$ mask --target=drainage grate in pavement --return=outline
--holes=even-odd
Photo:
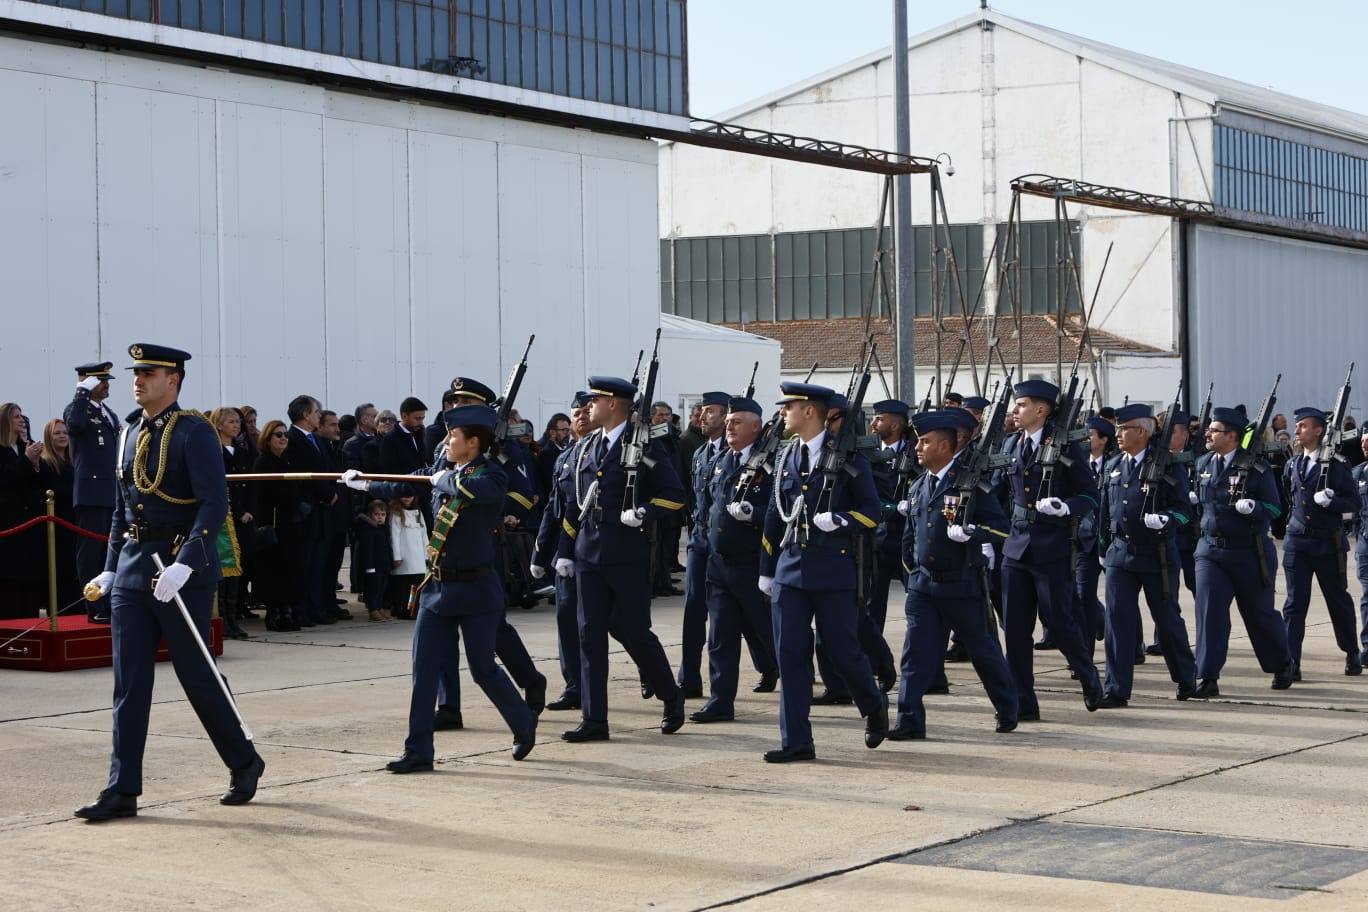
[[[1287,899],[1306,891],[1317,890],[1368,868],[1368,852],[1359,850],[1139,829],[1046,822],[1017,825],[904,857],[898,863],[1042,876],[1260,898]]]

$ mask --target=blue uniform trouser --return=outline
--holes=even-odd
[[[1337,550],[1321,554],[1288,551],[1285,545],[1283,559],[1286,598],[1282,611],[1286,626],[1290,651],[1294,661],[1300,664],[1313,575],[1318,584],[1326,603],[1339,650],[1346,653],[1359,651],[1353,601],[1348,592],[1345,579],[1347,553]]]
[[[663,648],[651,628],[650,601],[650,583],[643,568],[638,565],[599,565],[577,560],[575,569],[578,593],[581,660],[581,702],[583,719],[595,723],[607,721],[608,641],[609,634],[624,647],[646,682],[663,702],[670,703],[678,697],[679,691]]]
[[[565,683],[564,692],[567,696],[578,696],[580,689],[580,648],[579,641],[577,591],[575,578],[556,575],[554,583],[555,589],[556,619],[558,639],[558,654],[561,672]]]
[[[459,649],[463,633],[468,666],[473,678],[493,704],[516,737],[528,736],[535,728],[535,718],[510,678],[495,662],[495,644],[503,614],[502,610],[465,615],[442,615],[422,607],[418,612],[413,644],[412,696],[405,750],[427,760],[432,760],[434,720],[432,710],[442,668],[455,664],[453,657]]]
[[[707,546],[690,543],[686,550],[684,606],[682,625],[682,655],[678,675],[679,686],[688,689],[702,689],[701,669],[703,650],[707,640],[707,625],[709,618],[709,610],[706,587],[706,572],[710,551]]]
[[[1097,673],[1091,658],[1091,650],[1078,626],[1073,600],[1072,574],[1066,557],[1051,561],[1032,560],[1028,554],[1027,563],[1007,558],[1002,567],[1004,629],[1007,660],[1017,686],[1020,713],[1038,713],[1039,708],[1034,689],[1033,658],[1033,635],[1037,617],[1048,627],[1055,646],[1084,681],[1097,682]]]
[[[864,614],[852,590],[806,590],[776,583],[773,588],[772,618],[781,682],[780,723],[782,744],[785,748],[806,746],[813,741],[809,717],[812,696],[808,665],[813,649],[813,621],[834,671],[846,682],[862,715],[867,716],[882,706],[882,694],[875,683],[869,661],[859,644],[857,616]]]
[[[78,586],[83,586],[104,570],[108,548],[105,543],[81,535],[77,540],[75,560]],[[76,523],[84,530],[107,536],[110,530],[113,509],[107,507],[76,506]],[[109,596],[107,595],[94,602],[86,602],[87,616],[92,617],[98,613],[109,614]]]
[[[1226,661],[1231,627],[1230,604],[1235,601],[1262,670],[1267,673],[1277,673],[1291,661],[1285,625],[1274,605],[1275,548],[1267,537],[1253,545],[1264,550],[1261,569],[1259,556],[1251,548],[1229,549],[1210,549],[1196,558],[1197,677],[1206,680],[1217,680]]]
[[[867,610],[875,630],[882,632],[886,624],[888,601],[892,581],[896,579],[905,585],[901,561],[896,554],[887,555],[880,552],[875,563],[874,573],[867,599]]]
[[[1362,621],[1361,644],[1363,652],[1368,652],[1368,537],[1368,528],[1360,533],[1355,553],[1358,579],[1361,587],[1360,610]]]
[[[206,663],[174,600],[166,603],[155,600],[151,593],[115,587],[111,594],[111,610],[114,682],[113,703],[113,748],[108,788],[127,795],[141,795],[143,758],[148,728],[158,646],[162,637],[166,639],[173,668],[190,703],[224,764],[233,771],[249,767],[257,757],[214,677],[221,675],[216,666]],[[179,591],[202,639],[208,645],[214,586],[188,586]]]
[[[494,651],[517,686],[526,690],[538,686],[545,686],[545,678],[537,669],[517,631],[507,620],[503,611],[498,613],[499,622],[496,629]],[[460,665],[459,650],[452,650],[446,653],[440,668],[437,695],[438,705],[459,709],[461,701],[461,691],[459,675]]]
[[[1196,665],[1184,624],[1179,614],[1176,592],[1178,580],[1171,572],[1168,579],[1169,590],[1165,591],[1161,572],[1139,572],[1108,566],[1106,570],[1106,632],[1105,636],[1106,674],[1105,690],[1107,694],[1129,700],[1132,692],[1139,610],[1139,597],[1142,590],[1155,625],[1155,632],[1172,680],[1178,684],[1194,682]]]
[[[738,685],[741,643],[743,636],[747,639],[753,659],[763,674],[776,669],[769,601],[757,586],[757,560],[752,560],[741,566],[729,567],[721,574],[714,572],[708,576],[706,586],[709,615],[708,641],[710,696],[704,708],[721,712],[733,712]]]
[[[986,596],[978,598],[944,598],[921,593],[914,588],[908,593],[905,605],[906,633],[901,658],[901,677],[896,728],[925,734],[926,720],[923,698],[930,684],[944,673],[945,642],[949,631],[953,631],[958,642],[965,647],[1000,719],[1014,721],[1017,717],[1017,689],[997,638],[997,631]]]
[[[1104,632],[1105,624],[1104,607],[1097,594],[1101,571],[1099,556],[1097,549],[1087,551],[1079,551],[1075,554],[1074,571],[1074,591],[1076,616],[1091,656],[1098,633]]]

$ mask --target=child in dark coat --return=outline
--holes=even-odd
[[[366,512],[357,516],[353,557],[358,566],[358,577],[361,582],[362,599],[371,621],[382,622],[388,619],[382,611],[393,562],[393,556],[388,525],[386,504],[380,500],[373,500],[368,504]]]

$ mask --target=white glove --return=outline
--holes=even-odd
[[[1235,508],[1241,515],[1248,515],[1254,512],[1256,505],[1252,499],[1244,498],[1236,501]]]
[[[765,596],[771,596],[773,591],[774,582],[772,577],[762,575],[758,577],[758,588]]]
[[[947,537],[951,540],[960,543],[966,543],[970,541],[974,532],[976,531],[976,527],[972,524],[964,525],[954,524],[947,527]]]
[[[1332,502],[1333,496],[1329,490],[1323,489],[1316,492],[1313,498],[1316,504],[1324,508],[1329,508]]]
[[[845,521],[840,517],[832,513],[819,513],[815,516],[813,521],[817,528],[824,532],[833,532],[837,529],[845,526]]]
[[[995,564],[995,553],[991,543],[983,543],[981,546],[981,552],[984,556],[987,562],[987,569],[991,572]]]
[[[103,382],[101,378],[90,376],[84,378],[77,383],[77,388],[88,392],[92,391]]]
[[[1168,523],[1169,519],[1168,515],[1148,513],[1143,515],[1143,519],[1145,526],[1149,529],[1158,531],[1164,529]]]
[[[624,525],[633,528],[638,528],[642,526],[645,514],[644,508],[636,508],[635,510],[629,509],[622,511],[620,515],[620,522]]]
[[[911,511],[911,506],[909,501],[904,499],[898,502],[896,509],[899,514],[905,517],[910,515]]]
[[[443,469],[431,474],[430,479],[431,485],[435,488],[445,477],[451,473],[452,469]]]
[[[188,565],[181,563],[172,563],[158,574],[153,594],[158,601],[165,602],[170,602],[192,574],[193,570]]]
[[[1190,504],[1194,505],[1198,504],[1199,500],[1199,496],[1197,490],[1190,490],[1188,496]]]
[[[89,586],[94,586],[98,588],[101,596],[107,595],[112,587],[116,574],[112,571],[103,571],[87,584]]]
[[[554,569],[557,575],[563,578],[570,578],[574,576],[574,563],[571,559],[562,558],[555,560]]]
[[[356,469],[346,469],[338,479],[338,483],[341,483],[354,490],[363,491],[368,490],[369,485],[369,481],[363,480],[358,480],[357,476],[362,473]]]
[[[529,568],[532,578],[540,580],[546,577],[546,570],[542,566],[532,563]]]
[[[746,501],[735,502],[727,505],[727,513],[734,519],[740,522],[752,522],[754,510],[752,504]]]
[[[1070,515],[1070,509],[1067,503],[1056,497],[1050,497],[1038,500],[1035,507],[1038,512],[1051,516],[1062,517]]]

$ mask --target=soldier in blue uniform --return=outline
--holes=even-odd
[[[1145,465],[1166,442],[1158,440],[1152,407],[1137,402],[1116,410],[1116,427],[1121,453],[1107,464],[1101,486],[1102,543],[1106,570],[1106,638],[1107,677],[1102,709],[1127,707],[1131,693],[1140,594],[1143,590],[1170,675],[1177,687],[1177,698],[1184,701],[1195,694],[1195,663],[1184,624],[1178,612],[1179,558],[1174,529],[1190,521],[1186,467],[1175,463],[1169,466],[1166,479],[1149,492],[1144,491],[1141,480]]]
[[[686,555],[681,657],[677,680],[686,698],[702,698],[701,667],[703,648],[706,641],[709,612],[706,590],[706,577],[710,551],[707,527],[709,506],[707,496],[713,471],[727,446],[723,437],[724,423],[730,397],[726,392],[710,391],[703,394],[699,404],[698,428],[705,440],[693,453],[690,470],[695,507],[689,520]]]
[[[1074,568],[1075,600],[1078,621],[1091,655],[1093,642],[1104,637],[1105,630],[1105,609],[1098,595],[1098,585],[1101,573],[1101,554],[1098,545],[1098,534],[1102,521],[1099,510],[1094,510],[1086,523],[1080,521],[1080,542],[1076,551]],[[1087,459],[1089,473],[1096,485],[1101,485],[1105,465],[1115,447],[1116,441],[1115,427],[1112,422],[1099,416],[1093,416],[1085,422],[1090,435]]]
[[[854,554],[857,528],[873,529],[880,507],[867,460],[858,453],[851,454],[847,465],[854,473],[840,475],[835,490],[825,491],[828,479],[815,473],[828,440],[827,411],[835,391],[815,384],[783,382],[781,400],[786,426],[795,435],[777,462],[774,495],[767,510],[762,545],[764,552],[757,586],[772,599],[772,616],[782,689],[780,720],[782,747],[766,752],[764,760],[778,763],[816,759],[809,716],[811,702],[810,661],[813,651],[813,621],[836,674],[841,676],[866,722],[865,744],[873,749],[883,742],[888,726],[888,699],[876,683],[868,659],[860,646],[858,630],[863,607],[855,598],[857,568]]]
[[[1230,603],[1235,601],[1262,669],[1274,675],[1272,689],[1290,688],[1295,668],[1288,646],[1286,628],[1274,605],[1276,553],[1269,531],[1272,520],[1282,515],[1275,471],[1265,464],[1256,464],[1243,478],[1235,466],[1247,421],[1243,413],[1229,408],[1214,408],[1205,435],[1208,452],[1196,461],[1196,474],[1201,536],[1195,555],[1198,698],[1219,696],[1218,678],[1226,661],[1230,631]]]
[[[689,716],[696,724],[733,720],[737,687],[742,637],[749,643],[751,656],[762,675],[761,687],[771,692],[779,674],[774,652],[772,620],[768,601],[758,587],[762,526],[772,490],[772,474],[763,468],[744,489],[740,488],[741,475],[761,430],[762,408],[752,399],[737,397],[729,399],[725,428],[726,451],[716,462],[705,492],[709,554],[706,579],[709,620],[708,648],[711,696],[702,709]]]
[[[888,399],[873,404],[873,430],[879,439],[881,452],[885,458],[871,467],[873,478],[880,502],[880,516],[875,535],[872,576],[866,607],[874,628],[882,635],[886,623],[889,593],[892,581],[896,579],[905,586],[901,549],[902,536],[906,523],[903,515],[898,512],[899,492],[895,466],[904,448],[913,445],[906,439],[910,408],[900,400]]]
[[[116,443],[121,426],[117,417],[104,401],[108,398],[113,362],[101,362],[77,366],[78,381],[74,398],[64,411],[63,417],[70,437],[69,445],[75,473],[73,499],[76,523],[84,530],[104,535],[109,532],[115,500]],[[91,580],[104,566],[106,547],[96,540],[81,536],[77,544],[76,567],[78,580]],[[92,623],[110,623],[108,596],[87,604],[87,616]]]
[[[96,802],[76,810],[76,815],[93,822],[135,816],[142,787],[142,770],[158,645],[165,636],[176,675],[221,759],[231,772],[230,787],[219,799],[224,805],[244,804],[253,798],[265,764],[243,731],[215,676],[221,674],[215,665],[206,662],[173,599],[180,594],[204,643],[209,643],[212,602],[221,575],[216,540],[228,510],[224,465],[217,431],[195,413],[181,410],[177,401],[190,354],[160,345],[134,344],[128,350],[133,362],[135,399],[142,411],[131,414],[118,442],[118,480],[105,569],[87,585],[89,594],[110,595],[114,670],[113,749],[109,781]],[[152,556],[160,555],[167,567],[158,574]]]
[[[1056,428],[1051,417],[1060,389],[1045,380],[1029,380],[1014,385],[1015,399],[1012,416],[1019,430],[1009,443],[1013,461],[999,472],[997,484],[1011,504],[1011,532],[1003,547],[1002,585],[1006,657],[1017,685],[1020,721],[1039,721],[1040,715],[1034,688],[1032,636],[1038,615],[1048,628],[1056,645],[1081,680],[1085,708],[1094,712],[1102,698],[1101,684],[1091,657],[1091,648],[1077,622],[1073,605],[1071,554],[1074,548],[1075,522],[1090,513],[1099,502],[1083,450],[1067,440],[1068,428]],[[1038,457],[1046,445],[1058,449],[1062,458],[1054,465],[1044,465]]]
[[[1346,654],[1345,675],[1361,675],[1363,666],[1355,621],[1353,601],[1347,590],[1347,538],[1344,531],[1343,514],[1356,514],[1362,505],[1349,469],[1338,454],[1331,457],[1325,478],[1318,458],[1328,418],[1319,408],[1305,407],[1295,411],[1295,439],[1301,453],[1289,461],[1285,470],[1286,489],[1291,506],[1283,553],[1286,598],[1282,611],[1286,625],[1291,656],[1298,667],[1293,679],[1300,680],[1300,663],[1313,575],[1320,587],[1334,630],[1337,645]]]
[[[646,684],[665,705],[660,730],[667,735],[676,732],[685,722],[685,699],[673,676],[663,648],[651,628],[650,542],[645,526],[647,519],[684,508],[684,488],[659,440],[651,442],[635,474],[636,491],[628,491],[629,467],[624,465],[624,436],[634,432],[629,420],[637,386],[620,378],[595,376],[589,378],[590,420],[595,429],[581,445],[575,464],[575,499],[565,518],[568,526],[557,551],[556,571],[576,576],[579,600],[582,725],[561,735],[564,740],[575,742],[607,740],[608,635],[618,640],[636,664]]]
[[[434,523],[428,550],[429,569],[421,587],[412,651],[413,683],[407,739],[402,756],[386,765],[392,773],[403,774],[433,769],[434,703],[443,669],[452,667],[463,635],[471,676],[495,706],[514,736],[513,759],[524,760],[535,744],[536,716],[495,659],[495,645],[507,605],[499,572],[495,531],[502,521],[509,477],[498,461],[488,456],[499,414],[486,405],[460,405],[443,414],[447,434],[443,464],[413,473],[430,477]],[[384,500],[414,493],[412,485],[402,482],[370,482],[354,479],[355,469],[343,474],[344,483]]]
[[[960,431],[973,431],[978,421],[964,409],[922,412],[913,417],[919,462],[925,470],[908,491],[909,514],[903,535],[901,560],[907,568],[906,633],[903,647],[897,723],[888,733],[889,740],[917,740],[925,738],[926,718],[923,698],[929,684],[943,674],[946,637],[951,630],[966,650],[996,710],[998,733],[1009,733],[1017,728],[1017,690],[997,638],[997,626],[984,588],[992,538],[1006,539],[1008,523],[996,499],[988,493],[977,497],[971,525],[949,524],[945,512],[945,496],[953,492],[962,451]]]
[[[1366,460],[1352,469],[1351,474],[1360,502],[1360,506],[1353,523],[1357,541],[1355,553],[1358,579],[1361,587],[1360,610],[1362,621],[1361,643],[1363,647],[1361,654],[1361,662],[1368,661],[1368,432],[1360,436],[1360,445]]]
[[[574,396],[570,412],[571,430],[574,441],[557,455],[553,468],[551,488],[539,528],[533,560],[530,571],[534,578],[543,579],[554,561],[562,536],[568,536],[567,516],[574,502],[574,475],[579,446],[590,430],[588,409],[590,398],[587,392],[579,391]],[[558,654],[564,686],[561,694],[546,706],[550,711],[581,710],[581,663],[578,621],[578,595],[574,574],[558,572],[554,575]]]

